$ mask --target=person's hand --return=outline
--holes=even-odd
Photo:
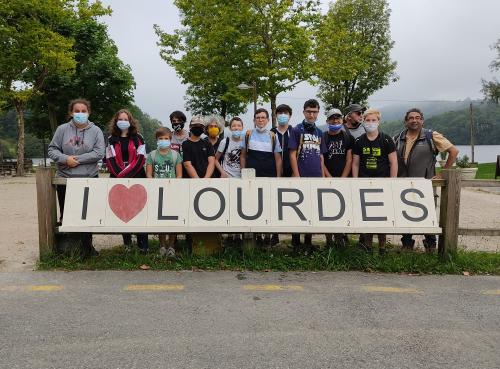
[[[221,178],[229,178],[229,175],[224,171],[222,171],[221,176]]]
[[[442,178],[441,174],[438,174],[434,176],[430,179],[442,179]]]
[[[77,160],[76,156],[68,156],[66,163],[68,167],[72,168],[78,166],[79,164],[78,160]]]

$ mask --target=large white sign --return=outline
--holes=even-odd
[[[431,180],[421,179],[319,179],[269,178],[243,179],[104,179],[76,178],[67,180],[65,211],[61,232],[119,233],[124,232],[166,233],[215,232],[228,233],[255,232],[308,233],[411,233],[416,234],[441,233],[436,217]]]

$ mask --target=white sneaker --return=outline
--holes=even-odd
[[[167,249],[165,247],[161,247],[159,250],[159,252],[161,256],[165,256],[167,253]]]
[[[175,249],[171,247],[170,247],[166,250],[166,254],[167,258],[175,258]]]

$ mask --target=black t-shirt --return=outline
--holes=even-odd
[[[334,177],[339,177],[342,175],[346,162],[347,152],[353,148],[354,138],[348,133],[344,131],[339,131],[339,133],[332,135],[328,134],[328,132],[324,132],[323,137],[327,150],[327,152],[323,154],[324,158],[324,163],[330,174]]]
[[[126,137],[119,137],[122,155],[122,159],[124,162],[128,162],[129,158],[129,156],[128,147],[130,139],[127,135]]]
[[[390,168],[388,155],[396,150],[394,142],[391,137],[380,132],[376,139],[372,141],[368,139],[366,134],[362,135],[355,140],[353,151],[353,154],[360,156],[359,171],[358,177],[390,177]]]
[[[200,140],[196,142],[194,142],[188,139],[182,143],[183,161],[185,162],[189,161],[192,165],[200,178],[204,178],[208,165],[208,156],[214,156],[213,146],[208,142],[204,140]],[[184,167],[183,169],[183,178],[190,178]]]

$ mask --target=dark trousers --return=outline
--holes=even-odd
[[[138,247],[142,250],[148,250],[148,234],[142,233],[138,234],[136,234],[137,242]],[[123,240],[124,245],[129,246],[132,244],[132,234],[122,234]]]
[[[425,239],[424,244],[425,248],[435,248],[437,239],[436,235],[429,234],[425,234],[427,235],[424,235]],[[414,243],[413,236],[412,234],[403,234],[401,240],[403,246],[409,247],[413,247]]]

